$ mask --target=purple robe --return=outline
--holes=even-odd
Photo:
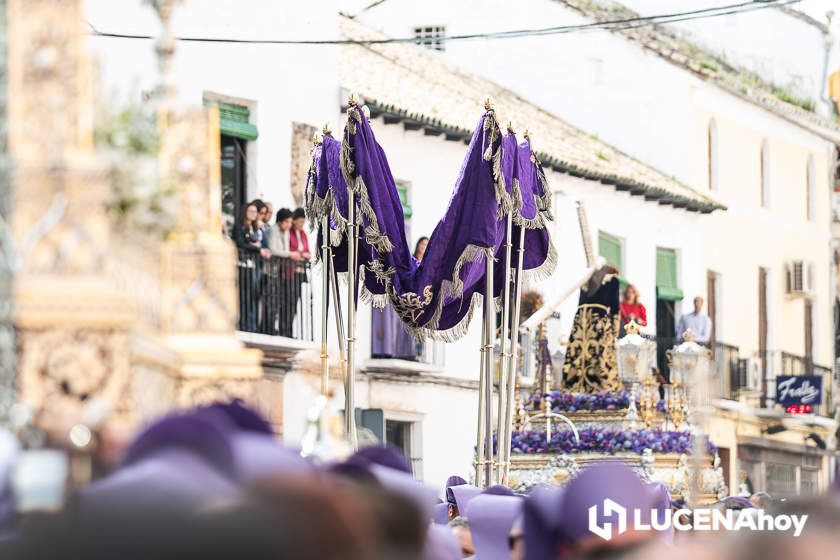
[[[417,356],[417,342],[405,329],[402,322],[397,314],[389,305],[381,309],[373,307],[372,312],[371,343],[371,353],[373,357],[392,358],[414,360]]]

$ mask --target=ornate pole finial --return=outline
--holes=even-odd
[[[329,135],[333,132],[332,131],[331,126],[329,122],[325,122],[322,128],[322,133],[324,136]]]
[[[625,332],[628,334],[638,334],[640,329],[639,325],[635,319],[630,320],[625,326]]]
[[[682,336],[683,340],[686,342],[691,342],[695,341],[695,335],[691,329],[687,328],[684,332]]]
[[[167,106],[174,102],[175,96],[175,87],[172,72],[172,65],[176,44],[171,27],[171,21],[172,13],[176,5],[180,4],[183,0],[146,0],[156,12],[160,21],[160,32],[155,42],[155,49],[158,60],[159,80],[157,91],[158,102],[163,106]]]
[[[523,138],[526,140],[530,142],[530,132],[528,128],[526,128],[523,133]]]
[[[358,103],[358,95],[355,93],[351,93],[348,99],[348,106],[351,107],[356,107]]]
[[[511,134],[515,134],[515,131],[513,126],[512,121],[509,120],[507,123],[507,132]]]
[[[494,103],[492,98],[488,96],[488,97],[485,98],[484,103],[484,107],[486,111],[490,111],[494,110]]]
[[[312,141],[315,146],[318,146],[322,144],[323,138],[318,132],[314,133],[312,137]]]

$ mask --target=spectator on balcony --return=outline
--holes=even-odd
[[[287,208],[281,208],[277,211],[275,224],[269,228],[267,239],[268,248],[273,256],[298,260],[302,258],[298,252],[293,252],[290,246],[291,238],[290,234],[293,223],[293,212]]]
[[[261,246],[257,230],[257,225],[259,213],[258,208],[255,204],[251,203],[244,207],[241,214],[239,222],[234,226],[234,241],[241,252],[252,253],[256,255],[261,253]]]
[[[271,227],[270,220],[274,214],[273,207],[272,203],[266,201],[265,203],[266,209],[264,223],[267,231]]]
[[[293,213],[293,222],[292,233],[290,241],[290,250],[299,253],[302,259],[307,261],[311,259],[312,255],[309,249],[308,238],[305,230],[306,216],[303,208],[296,208]]]
[[[293,212],[287,208],[282,208],[277,211],[275,224],[268,229],[267,242],[272,258],[267,268],[267,283],[265,293],[265,303],[266,309],[264,327],[267,334],[291,337],[293,333],[292,326],[299,296],[298,287],[295,280],[296,272],[296,262],[304,259],[299,252],[291,250],[291,233],[293,226]]]
[[[309,250],[307,234],[304,229],[306,219],[304,210],[300,207],[293,212],[282,207],[277,213],[276,222],[269,231],[269,249],[277,258],[272,260],[271,266],[275,273],[276,278],[271,288],[267,290],[270,297],[266,304],[270,314],[267,325],[269,333],[293,338],[294,324],[302,291],[302,284],[308,281],[308,261],[313,257]]]
[[[270,257],[270,252],[262,246],[257,232],[258,210],[257,206],[252,203],[244,207],[239,221],[234,228],[234,240],[237,247],[239,256],[238,260],[240,303],[240,329],[255,333],[257,325],[258,307],[260,295],[261,257]]]
[[[694,312],[682,315],[678,322],[676,333],[677,339],[682,339],[685,332],[689,329],[692,331],[695,341],[701,344],[708,344],[711,337],[711,329],[712,325],[710,317],[703,313],[702,309],[704,301],[702,297],[698,296],[694,298]]]
[[[410,361],[417,361],[418,356],[422,356],[424,351],[423,342],[415,340],[405,329],[401,320],[392,307],[386,306],[385,308],[372,310],[372,346],[371,351],[372,357],[386,359],[392,358]],[[416,244],[413,255],[418,262],[422,262],[428,241],[428,237],[421,237]]]
[[[414,252],[414,256],[418,263],[422,262],[428,243],[428,237],[422,236],[417,242]]]
[[[623,292],[623,297],[620,303],[620,315],[621,331],[623,332],[625,326],[631,321],[635,320],[635,322],[641,326],[647,326],[646,311],[645,306],[640,302],[640,298],[638,290],[633,284],[627,284]]]
[[[413,255],[419,264],[423,260],[428,243],[428,237],[423,236],[418,239]],[[419,356],[423,356],[425,351],[425,341],[421,339],[414,340],[415,348],[415,359]]]
[[[268,227],[267,224],[269,220],[269,208],[267,204],[260,199],[254,199],[251,204],[255,205],[258,211],[258,215],[255,224],[255,229],[257,232],[257,236],[261,247],[266,248],[267,246],[267,231]]]

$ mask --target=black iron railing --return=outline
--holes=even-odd
[[[313,301],[311,279],[311,267],[310,262],[275,256],[263,258],[258,252],[240,249],[238,255],[239,330],[311,341],[314,337],[313,312]]]
[[[746,390],[760,399],[760,407],[774,407],[776,375],[814,375],[822,377],[823,396],[821,405],[814,412],[824,416],[833,416],[836,404],[832,380],[835,373],[831,368],[815,364],[811,358],[782,351],[768,351],[750,358],[741,356],[739,347],[721,342],[715,342],[713,350],[713,373],[715,377],[711,384],[712,394],[715,398],[738,399]],[[658,337],[643,334],[644,337],[656,342],[656,366],[666,380],[670,382],[670,373],[668,365],[668,351],[682,341],[671,337]]]
[[[720,394],[721,398],[732,399],[737,399],[739,391],[748,388],[747,369],[747,365],[745,360],[740,357],[740,352],[739,347],[721,342],[715,342],[714,347],[714,360],[719,378]]]
[[[798,355],[783,351],[768,351],[763,355],[757,355],[762,361],[762,371],[766,377],[763,383],[762,392],[762,403],[770,403],[775,399],[776,391],[776,376],[783,375],[814,375],[822,378],[822,403],[814,412],[824,416],[830,416],[834,414],[835,406],[835,400],[833,392],[832,379],[833,372],[831,368],[815,364],[811,357]]]

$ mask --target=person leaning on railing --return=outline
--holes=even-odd
[[[269,269],[271,275],[268,280],[266,304],[267,330],[269,334],[291,337],[295,311],[300,294],[296,268],[298,262],[304,260],[304,256],[301,251],[292,248],[293,212],[287,208],[280,208],[277,213],[275,223],[268,231],[268,248],[272,257]]]
[[[234,228],[234,241],[238,249],[239,286],[240,296],[240,328],[247,331],[256,332],[257,322],[261,266],[261,257],[270,257],[270,252],[261,246],[258,235],[257,223],[258,217],[258,210],[256,204],[249,204],[242,209],[242,213],[238,222]]]

